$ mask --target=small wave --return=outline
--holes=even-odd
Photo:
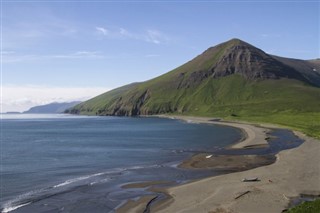
[[[118,168],[110,170],[110,171],[98,173],[90,175],[83,176],[72,179],[67,180],[52,187],[55,188],[56,188],[64,186],[80,181],[89,179],[93,177],[105,175],[131,170],[136,170],[150,168],[157,168],[162,166],[160,165],[143,165],[139,166],[134,166],[123,168]],[[95,183],[102,182],[100,181],[96,181]]]
[[[156,168],[162,167],[164,166],[159,164],[155,164],[153,165],[143,165],[133,166],[125,168],[123,168],[123,171],[137,170],[141,169],[145,169]]]
[[[45,188],[41,189],[35,190],[22,194],[18,195],[18,196],[11,200],[7,202],[2,206],[3,208],[1,211],[1,213],[9,212],[21,207],[22,207],[31,203],[30,200],[31,197],[36,194],[40,194],[45,192],[49,190],[49,188]]]
[[[19,208],[30,204],[32,202],[27,202],[29,203],[19,204],[21,205],[12,206],[4,207],[4,209],[0,212],[2,213],[6,213],[10,212]]]
[[[88,179],[94,177],[106,174],[107,173],[96,173],[96,174],[84,176],[72,179],[67,180],[62,183],[56,185],[52,187],[55,188],[57,188],[63,186],[71,184],[75,182],[78,182],[79,181]]]
[[[157,168],[162,166],[160,165],[137,165],[139,166],[134,166],[122,168],[117,168],[109,170],[105,172],[96,173],[91,175],[82,176],[75,178],[67,180],[63,182],[50,187],[35,190],[19,195],[13,199],[5,203],[0,209],[1,213],[6,213],[27,205],[31,204],[35,201],[38,201],[46,198],[56,194],[63,193],[66,189],[62,188],[68,185],[75,184],[81,181],[85,181],[87,185],[92,185],[107,182],[110,180],[110,177],[105,177],[99,180],[93,180],[88,183],[88,181],[92,178],[100,176],[109,175],[116,174],[114,175],[120,174],[120,175],[124,172],[129,171],[150,168]]]
[[[64,181],[64,182],[53,186],[36,190],[35,190],[22,194],[19,195],[13,199],[7,202],[3,205],[3,210],[2,208],[1,213],[4,213],[12,211],[16,209],[32,203],[35,200],[43,199],[41,197],[47,198],[47,195],[58,193],[55,189],[60,187],[84,180],[94,177],[106,174],[108,174],[108,172],[104,173],[98,173],[91,175],[83,176],[76,178]]]
[[[183,153],[186,151],[184,150],[178,149],[180,150],[176,149],[175,150],[171,150],[171,152],[176,154]]]

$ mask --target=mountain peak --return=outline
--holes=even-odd
[[[248,43],[238,38],[233,38],[225,42],[226,43],[237,45],[240,44],[248,44]]]
[[[253,48],[257,48],[247,42],[244,41],[240,39],[236,38],[233,38],[229,40],[220,44],[219,44],[214,47],[224,47],[224,48],[226,47],[231,48],[240,47]]]
[[[295,79],[316,85],[320,85],[320,75],[313,70],[320,70],[316,62],[298,62],[301,64],[292,63],[275,56],[267,54],[262,50],[248,43],[237,38],[234,38],[225,42],[209,48],[201,54],[187,63],[174,70],[175,75],[178,76],[178,80],[174,82],[178,88],[188,88],[199,84],[204,80],[210,78],[218,78],[236,74],[241,76],[248,80],[257,80],[287,78]]]
[[[195,58],[175,69],[163,75],[145,82],[125,86],[108,92],[92,99],[73,108],[68,112],[102,115],[135,115],[173,113],[208,114],[213,113],[232,114],[252,111],[254,116],[260,109],[264,110],[269,114],[278,111],[291,109],[296,110],[306,109],[304,105],[306,102],[315,103],[309,109],[318,109],[319,103],[319,89],[309,86],[314,85],[320,88],[320,66],[315,60],[311,61],[284,58],[270,55],[248,43],[236,38],[210,48]],[[286,105],[294,100],[298,100],[291,108]]]
[[[248,79],[266,79],[270,78],[274,79],[284,77],[300,79],[303,78],[293,69],[285,65],[274,58],[273,56],[269,55],[260,49],[248,43],[237,38],[232,39],[227,41],[211,48],[210,48],[198,57],[208,59],[215,59],[210,61],[206,60],[205,64],[212,64],[208,67],[207,72],[210,73],[209,76],[213,76],[214,78],[221,77],[233,74],[239,74]]]

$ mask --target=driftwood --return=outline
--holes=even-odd
[[[234,198],[235,199],[237,199],[251,192],[252,191],[246,191],[242,193]]]
[[[144,213],[150,213],[150,209],[152,202],[156,200],[159,196],[158,194],[157,196],[156,196],[149,201],[146,206],[143,212]]]
[[[242,182],[251,182],[260,181],[258,177],[253,177],[251,178],[246,178],[242,179]]]

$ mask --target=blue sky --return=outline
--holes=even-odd
[[[319,58],[319,29],[320,3],[316,1],[304,2],[284,1],[280,2],[270,1],[261,2],[251,1],[201,1],[159,1],[155,2],[137,1],[116,2],[92,1],[85,2],[81,1],[19,1],[2,1],[2,45],[1,49],[2,65],[2,86],[3,92],[2,111],[22,111],[34,105],[47,103],[53,101],[83,100],[108,90],[128,83],[147,80],[171,70],[198,55],[208,48],[217,44],[236,37],[248,42],[272,54],[288,57],[306,59]]]

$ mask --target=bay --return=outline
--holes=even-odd
[[[138,190],[122,189],[121,185],[132,182],[164,180],[180,183],[190,180],[217,174],[217,171],[195,171],[180,169],[175,166],[183,160],[198,152],[212,152],[220,150],[224,147],[237,141],[241,138],[241,130],[229,127],[212,125],[188,123],[177,120],[158,118],[98,117],[63,115],[22,115],[2,115],[1,124],[1,207],[3,212],[13,211],[18,212],[39,212],[61,210],[78,212],[92,210],[96,212],[109,210],[111,211],[129,198],[134,198],[150,192]]]

